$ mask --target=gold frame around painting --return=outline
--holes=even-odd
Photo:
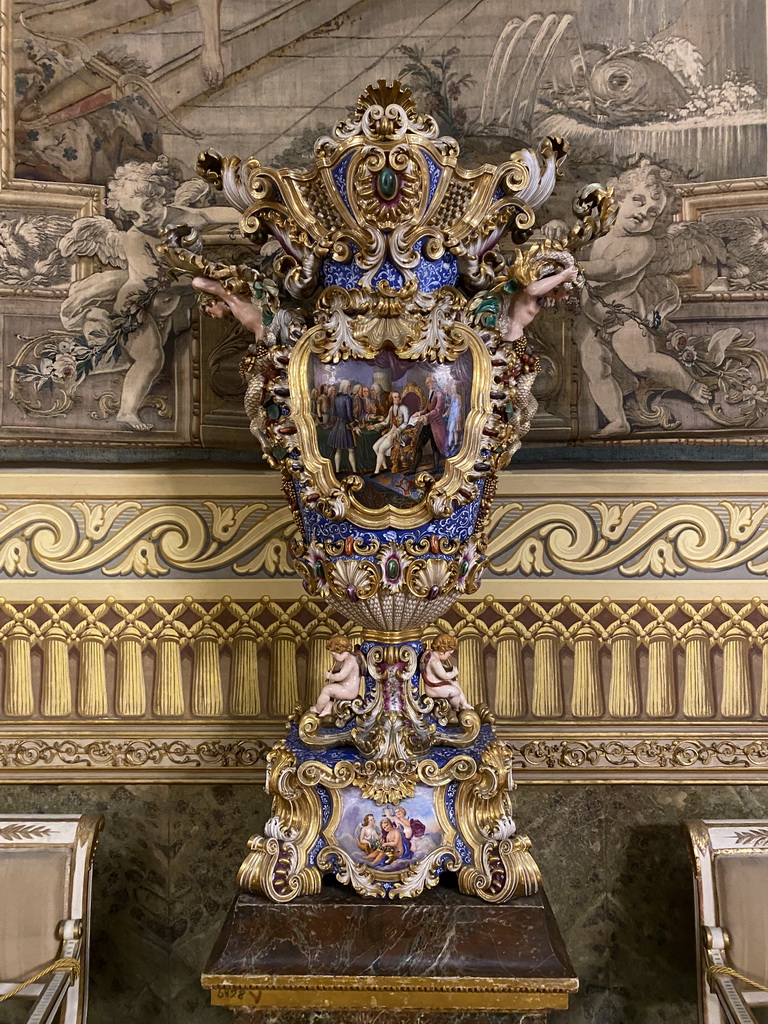
[[[768,207],[768,179],[761,177],[723,181],[707,182],[676,186],[681,200],[681,209],[677,221],[701,221],[710,213],[755,213]],[[714,292],[705,290],[700,266],[695,266],[678,278],[684,303],[721,301],[732,302],[765,301],[768,297],[768,292],[743,291]]]
[[[460,489],[468,492],[467,474],[471,470],[481,446],[482,431],[491,411],[489,395],[491,370],[488,350],[474,331],[462,325],[455,325],[456,352],[469,351],[473,360],[473,382],[462,446],[457,455],[446,459],[444,475],[435,486],[448,508],[458,498],[461,504],[467,504],[467,498],[461,500]],[[289,387],[294,403],[294,418],[299,434],[303,459],[314,484],[322,497],[329,497],[342,486],[334,471],[330,460],[321,455],[311,415],[307,374],[311,356],[322,352],[323,327],[315,327],[306,333],[296,345],[289,367]],[[392,527],[407,528],[420,526],[433,519],[429,489],[421,501],[411,509],[393,509],[389,506],[379,509],[370,509],[356,500],[354,487],[347,489],[349,503],[347,517],[353,524],[373,529]],[[476,494],[476,488],[472,487],[470,501]]]

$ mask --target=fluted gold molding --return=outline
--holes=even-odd
[[[495,713],[502,718],[524,717],[527,709],[527,699],[522,659],[522,645],[519,637],[510,628],[506,627],[500,631],[497,641],[496,690]]]
[[[31,637],[21,624],[15,624],[8,631],[5,643],[6,654],[5,671],[5,697],[4,710],[7,717],[24,717],[32,715],[34,708],[30,653]]]
[[[172,627],[168,626],[158,634],[153,703],[154,714],[158,717],[173,717],[184,714],[184,705],[180,651],[180,637]]]
[[[223,697],[217,635],[209,626],[205,626],[194,639],[194,668],[192,688],[192,714],[200,716],[215,716],[223,714]]]
[[[297,646],[294,632],[287,623],[282,623],[274,634],[271,644],[271,669],[269,681],[269,711],[276,716],[287,716],[291,714],[298,700]]]
[[[603,704],[599,660],[599,640],[596,632],[591,626],[585,625],[575,633],[573,639],[574,659],[572,706],[572,715],[577,718],[591,717],[596,718],[602,714]]]
[[[483,657],[483,635],[471,619],[460,626],[457,632],[458,646],[458,670],[466,698],[473,705],[482,702],[487,702],[487,695],[485,691],[485,682],[486,676]]]
[[[424,633],[427,641],[439,630],[457,635],[459,673],[472,701],[490,704],[504,736],[530,735],[525,769],[585,772],[578,751],[609,778],[622,778],[650,753],[625,754],[627,731],[651,747],[659,735],[693,736],[704,746],[687,768],[725,772],[728,742],[750,751],[734,761],[741,771],[768,778],[768,725],[763,725],[768,699],[768,659],[764,647],[768,628],[768,603],[756,598],[746,601],[614,601],[580,602],[570,598],[542,603],[529,597],[513,602],[489,598],[458,603]],[[217,750],[222,729],[246,736],[263,736],[277,730],[300,698],[307,705],[315,698],[329,665],[325,642],[336,631],[358,640],[361,632],[307,597],[281,603],[266,597],[246,604],[233,600],[164,602],[81,601],[16,603],[0,598],[0,643],[4,648],[0,726],[0,766],[10,756],[15,770],[23,766],[26,747],[18,747],[19,729],[30,732],[25,744],[61,728],[60,743],[80,728],[91,738],[92,754],[82,748],[66,770],[89,763],[100,772],[101,745],[119,728],[131,728],[131,740],[154,743],[160,728],[165,736],[183,735],[195,721]],[[171,764],[162,745],[140,762],[135,751],[126,772],[163,771]],[[656,768],[678,773],[687,771],[681,749],[668,747]],[[35,755],[35,772],[54,771],[68,746]],[[193,771],[194,757],[184,746],[171,748],[175,769]],[[205,769],[226,777],[240,766],[213,758]],[[548,744],[565,729],[569,745],[556,758]],[[617,746],[593,746],[607,728]],[[535,742],[550,752],[541,764],[534,758]]]
[[[752,702],[749,667],[749,644],[747,636],[734,624],[725,633],[722,638],[723,654],[723,684],[721,706],[721,711],[724,717],[741,719],[751,715]]]
[[[107,714],[108,708],[106,686],[106,669],[104,655],[105,640],[103,633],[94,625],[87,625],[80,639],[80,660],[78,676],[78,714],[86,718],[100,718]]]
[[[142,658],[142,639],[140,631],[129,618],[129,623],[116,639],[117,661],[115,699],[116,714],[121,717],[139,717],[144,715],[146,707],[146,694]]]
[[[67,637],[63,629],[55,623],[47,632],[42,642],[43,654],[43,668],[41,694],[41,715],[48,717],[67,717],[72,711],[72,698],[67,650]]]
[[[305,596],[290,603],[263,598],[245,605],[226,597],[216,602],[201,602],[191,597],[179,602],[146,601],[86,603],[73,598],[62,605],[38,599],[27,606],[0,598],[0,640],[6,649],[3,710],[9,718],[33,714],[37,687],[41,715],[63,718],[73,713],[71,677],[76,675],[77,717],[146,717],[259,715],[263,652],[268,713],[277,717],[289,714],[299,697],[313,700],[329,666],[325,643],[339,629],[358,640],[361,630],[341,621],[324,605]],[[718,717],[743,719],[766,703],[760,659],[752,659],[751,650],[762,652],[768,627],[768,604],[758,598],[734,604],[716,598],[708,602],[616,602],[608,597],[593,603],[570,599],[542,603],[529,597],[505,603],[489,596],[479,601],[459,602],[424,635],[426,640],[437,630],[454,631],[459,641],[459,669],[474,700],[490,701],[502,717],[632,719],[643,711],[650,720],[674,717],[705,719],[715,715],[713,651],[723,651]],[[190,695],[184,693],[181,663],[184,650],[192,662]],[[31,650],[42,651],[42,671],[33,687]],[[106,666],[109,656],[117,659],[108,684]],[[114,707],[110,710],[107,691],[114,692]]]
[[[314,702],[326,681],[326,674],[331,667],[332,661],[325,644],[332,634],[331,628],[321,623],[314,630],[308,639],[307,648],[308,648],[305,701],[308,705]]]
[[[686,717],[709,718],[714,714],[713,692],[709,637],[701,625],[695,625],[687,631],[685,641],[685,684],[683,702],[683,712]]]
[[[650,718],[667,718],[673,716],[676,711],[673,658],[673,643],[671,635],[665,623],[659,623],[650,630],[647,638],[648,648],[648,670],[647,713]]]
[[[258,636],[252,628],[245,626],[234,637],[232,648],[232,691],[230,710],[234,716],[258,716],[261,709],[259,689],[258,656]]]
[[[613,634],[612,655],[608,706],[609,713],[612,717],[629,719],[637,717],[640,710],[640,701],[637,662],[637,635],[628,624],[620,623]]]
[[[537,632],[534,647],[534,670],[532,704],[533,716],[559,718],[563,713],[563,700],[560,657],[559,659],[560,635],[550,622],[545,622]]]

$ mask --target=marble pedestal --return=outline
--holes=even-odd
[[[203,986],[211,990],[212,1003],[231,1007],[237,1024],[471,1024],[544,1024],[551,1010],[564,1009],[578,984],[544,891],[503,904],[490,905],[442,884],[415,899],[398,902],[362,898],[349,888],[327,883],[319,895],[279,905],[258,895],[241,892],[234,901],[202,977]]]

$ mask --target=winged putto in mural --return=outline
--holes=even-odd
[[[631,424],[667,427],[677,426],[662,397],[669,392],[689,397],[700,411],[718,423],[753,423],[756,406],[744,392],[755,382],[747,367],[751,361],[763,369],[758,353],[750,350],[755,338],[733,326],[694,338],[670,320],[681,308],[681,294],[674,277],[702,265],[725,267],[734,261],[722,237],[701,221],[672,221],[679,201],[669,171],[644,158],[611,181],[620,207],[615,222],[608,234],[594,242],[586,259],[581,259],[586,282],[580,304],[585,317],[575,323],[574,334],[586,383],[593,400],[607,422],[594,434],[603,438],[630,434]],[[554,220],[544,227],[548,237],[557,237],[565,226]]]
[[[106,205],[112,216],[129,227],[123,229],[112,219],[101,216],[79,218],[61,239],[57,250],[66,261],[75,262],[86,258],[97,261],[100,271],[71,284],[60,313],[63,330],[28,340],[12,367],[11,395],[34,415],[35,408],[22,385],[30,385],[38,394],[45,389],[52,395],[51,403],[36,403],[41,414],[61,413],[71,406],[78,386],[88,375],[106,370],[123,373],[121,393],[117,405],[105,403],[120,426],[143,432],[151,428],[138,414],[164,364],[166,343],[188,327],[191,304],[183,289],[174,285],[155,251],[165,228],[181,220],[199,227],[232,219],[225,209],[199,206],[209,199],[210,187],[200,180],[181,181],[165,156],[151,162],[131,161],[118,168],[108,184]]]

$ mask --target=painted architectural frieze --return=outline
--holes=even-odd
[[[263,771],[269,747],[284,734],[283,720],[298,705],[315,703],[329,668],[328,640],[340,630],[356,638],[356,628],[311,600],[160,599],[92,601],[85,597],[62,601],[0,602],[0,641],[4,654],[0,676],[0,765],[8,778],[23,781],[114,779],[248,782]],[[737,780],[763,782],[768,776],[768,663],[764,654],[768,622],[768,605],[763,601],[622,599],[539,601],[529,598],[513,601],[487,597],[458,603],[425,632],[428,642],[442,633],[456,638],[459,671],[468,683],[466,698],[491,709],[499,736],[507,743],[518,780]]]
[[[219,581],[283,581],[299,594],[301,586],[292,567],[292,548],[297,527],[270,474],[222,478],[223,497],[219,500],[194,498],[191,493],[205,478],[191,478],[188,496],[171,502],[159,495],[160,478],[139,495],[130,483],[96,499],[30,497],[13,493],[12,474],[7,474],[7,492],[0,510],[0,575],[9,580],[63,580],[85,574],[127,582],[145,579],[192,580],[197,573],[214,574]],[[557,498],[540,495],[516,499],[500,494],[494,499],[486,522],[489,587],[497,589],[500,583],[522,594],[527,581],[604,580],[745,580],[762,581],[768,571],[768,504],[756,490],[724,497],[705,493],[713,477],[702,478],[701,493],[670,494],[642,497],[644,476],[624,474],[630,494],[600,497],[565,492]],[[517,476],[535,487],[535,477],[527,472]],[[385,544],[368,556],[384,558]],[[261,500],[252,501],[242,491],[262,494]]]

